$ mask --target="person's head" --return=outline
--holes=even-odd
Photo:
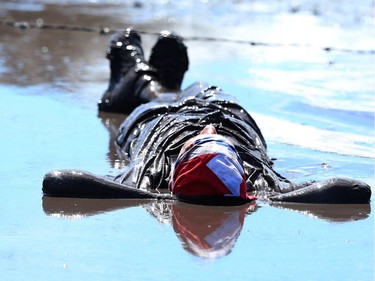
[[[170,187],[172,192],[179,200],[194,203],[204,204],[235,205],[245,203],[255,199],[247,195],[246,190],[245,174],[242,161],[232,142],[227,138],[217,133],[216,129],[211,125],[207,125],[198,135],[190,139],[183,145],[173,169]]]

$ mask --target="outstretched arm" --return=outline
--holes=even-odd
[[[363,182],[350,179],[338,178],[334,178],[321,182],[313,182],[309,185],[303,184],[294,186],[295,190],[273,196],[269,198],[271,201],[280,202],[309,203],[334,204],[355,204],[370,203],[371,191],[370,186]]]
[[[170,194],[161,194],[153,193],[142,190],[114,182],[101,177],[99,177],[87,172],[76,170],[58,170],[47,173],[44,178],[42,188],[44,196],[59,197],[88,198],[115,199],[174,199],[174,197]]]

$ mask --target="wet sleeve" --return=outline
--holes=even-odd
[[[320,182],[311,182],[311,184],[294,185],[294,190],[284,193],[283,193],[270,197],[270,200],[276,202],[312,203],[327,204],[355,204],[370,203],[371,191],[370,186],[363,182],[357,180],[340,178],[334,178]]]

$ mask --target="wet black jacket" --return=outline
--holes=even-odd
[[[272,169],[272,162],[266,152],[267,146],[261,132],[253,118],[236,102],[235,98],[226,94],[219,88],[197,83],[184,90],[180,95],[163,95],[152,102],[137,107],[121,126],[116,142],[127,163],[127,168],[114,180],[121,183],[143,189],[152,189],[167,188],[171,169],[183,144],[190,138],[196,135],[208,124],[213,124],[218,133],[231,139],[244,162],[245,169],[247,176],[248,190],[265,188],[278,191],[280,182],[285,180]]]

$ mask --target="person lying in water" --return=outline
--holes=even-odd
[[[106,55],[110,62],[111,73],[109,86],[98,105],[100,111],[130,114],[119,128],[116,144],[127,163],[126,168],[113,178],[96,176],[84,171],[70,170],[60,170],[47,173],[43,182],[43,193],[47,196],[95,198],[145,198],[176,199],[186,202],[213,205],[237,205],[255,200],[257,196],[267,200],[282,202],[321,203],[368,203],[371,196],[371,189],[366,183],[351,179],[335,178],[320,182],[311,181],[300,184],[294,184],[273,170],[273,161],[267,154],[267,144],[256,122],[246,110],[240,106],[234,97],[227,94],[219,88],[205,83],[196,83],[181,92],[180,88],[184,74],[188,69],[189,62],[186,47],[180,37],[168,32],[162,32],[153,48],[148,63],[144,58],[140,34],[130,28],[113,35]],[[163,189],[171,192],[160,193]]]

